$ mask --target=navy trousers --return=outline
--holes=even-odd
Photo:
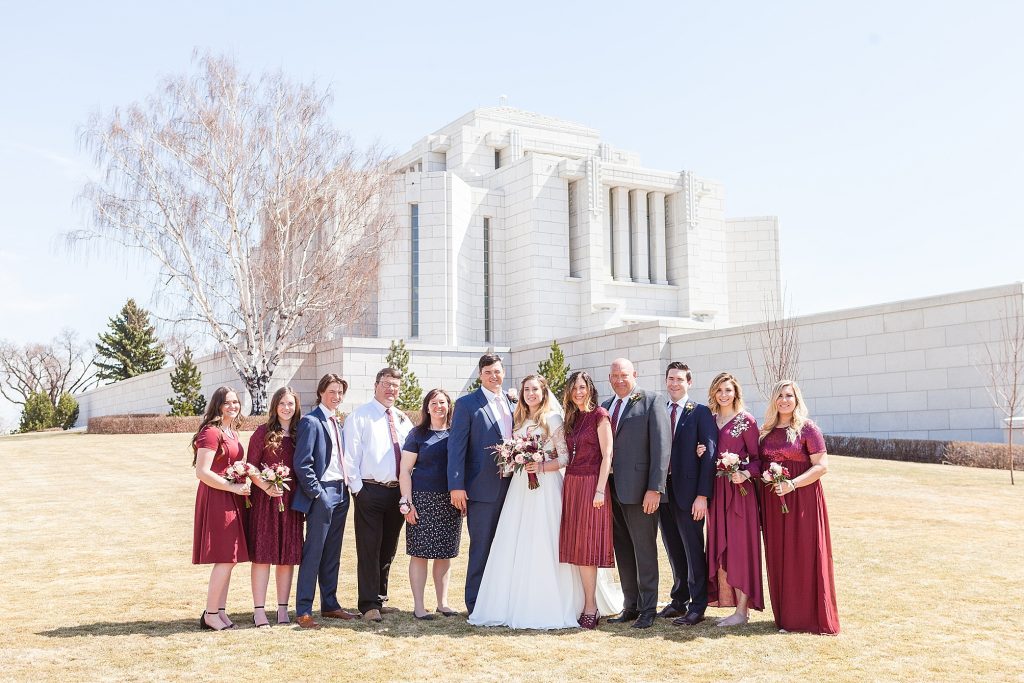
[[[311,614],[316,588],[319,583],[322,612],[340,609],[337,594],[341,550],[350,497],[341,480],[332,482],[322,482],[323,493],[313,501],[310,509],[306,516],[305,536],[296,589],[296,615]]]

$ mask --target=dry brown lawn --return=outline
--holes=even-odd
[[[595,632],[516,632],[468,627],[462,618],[417,623],[411,616],[404,555],[401,550],[393,573],[391,603],[404,611],[375,626],[358,623],[330,624],[317,633],[286,627],[210,632],[197,629],[209,568],[189,564],[195,482],[185,435],[94,436],[78,434],[45,434],[0,438],[0,462],[8,472],[0,505],[3,522],[1,609],[3,613],[3,680],[429,680],[646,681],[650,680],[881,681],[1024,680],[1024,622],[1020,600],[1024,597],[1024,486],[1010,487],[1004,472],[835,457],[826,484],[834,546],[842,635],[834,637],[776,633],[769,610],[755,615],[748,627],[725,631],[708,622],[687,630],[662,622],[645,632],[604,624]],[[251,621],[248,564],[236,568],[227,608],[240,627]],[[341,603],[355,605],[354,545],[351,518],[343,552]],[[453,570],[452,605],[460,608],[465,551]],[[667,598],[668,567],[662,562],[662,599]]]

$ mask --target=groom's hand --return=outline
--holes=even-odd
[[[646,514],[653,514],[658,511],[661,501],[661,496],[660,492],[648,490],[645,494],[642,502],[643,510]]]
[[[700,521],[705,518],[707,510],[707,497],[698,495],[695,499],[691,509],[692,517],[694,521]]]
[[[451,505],[460,511],[462,515],[466,515],[467,505],[467,494],[465,490],[450,490],[450,497]]]

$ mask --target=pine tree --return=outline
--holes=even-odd
[[[129,299],[117,316],[109,319],[110,332],[100,334],[96,348],[100,359],[95,362],[98,378],[116,382],[147,372],[159,369],[164,365],[165,353],[155,333],[155,327],[151,325],[149,312],[137,305],[134,299]]]
[[[24,405],[19,427],[19,431],[23,433],[44,430],[55,426],[55,409],[48,395],[44,392],[36,392],[29,395]]]
[[[202,381],[201,373],[193,360],[191,349],[186,346],[181,357],[176,363],[174,371],[170,374],[170,383],[175,396],[167,401],[171,407],[169,414],[173,416],[187,416],[202,415],[206,407],[206,399],[201,395]]]
[[[410,354],[405,345],[404,340],[392,340],[386,360],[387,366],[401,371],[403,376],[401,390],[396,403],[399,408],[404,411],[415,411],[421,408],[423,392],[415,374],[408,369]]]
[[[565,363],[565,357],[556,340],[552,341],[548,359],[540,362],[538,366],[538,374],[542,375],[547,381],[549,388],[560,402],[563,398],[563,393],[570,369],[569,365]]]
[[[65,430],[73,428],[79,416],[79,406],[77,400],[71,396],[71,394],[65,392],[61,395],[55,408],[53,424],[54,427],[60,427]]]

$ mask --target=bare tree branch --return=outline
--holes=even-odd
[[[747,334],[744,339],[749,368],[759,392],[766,401],[771,399],[770,392],[777,382],[783,379],[798,380],[800,348],[797,323],[794,318],[786,313],[785,294],[779,299],[766,295],[762,305],[763,322],[759,326],[755,335]]]
[[[10,402],[19,405],[24,405],[30,395],[41,392],[46,394],[55,407],[63,393],[71,394],[86,390],[98,383],[93,362],[96,358],[94,345],[80,343],[72,330],[64,329],[49,344],[31,343],[20,346],[5,340],[0,341],[0,395]]]
[[[1000,316],[998,338],[984,343],[985,362],[975,365],[987,380],[986,389],[993,406],[1007,418],[1008,430],[1007,454],[1011,485],[1014,484],[1014,467],[1012,450],[1015,427],[1015,418],[1024,403],[1024,323],[1024,315],[1021,296],[1017,294],[1009,303]]]
[[[292,83],[276,72],[255,80],[239,74],[233,61],[208,55],[197,58],[197,74],[169,79],[145,103],[91,118],[81,138],[103,173],[103,181],[87,184],[82,195],[91,208],[91,228],[68,235],[70,246],[104,237],[107,243],[143,253],[160,265],[163,301],[177,303],[167,319],[199,322],[227,355],[253,397],[254,413],[266,408],[266,385],[283,354],[296,347],[328,338],[341,326],[353,323],[365,312],[365,299],[377,285],[378,261],[390,238],[393,224],[388,202],[393,183],[386,157],[376,148],[357,153],[349,139],[334,128],[328,116],[330,96],[311,85]]]

